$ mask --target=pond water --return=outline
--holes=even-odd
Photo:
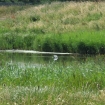
[[[52,63],[57,63],[61,64],[65,65],[63,64],[69,65],[70,63],[77,62],[77,63],[80,62],[78,63],[82,62],[86,62],[88,60],[94,60],[94,61],[98,58],[100,57],[94,56],[90,56],[86,57],[88,56],[76,55],[65,55],[49,54],[39,54],[23,53],[15,53],[1,52],[0,55],[1,62],[2,60],[4,61],[14,63],[25,64],[40,65]]]
[[[92,61],[93,62],[98,63],[96,62],[100,63],[104,61],[105,61],[105,55],[93,55],[95,56],[91,55],[92,56],[88,55],[84,55],[86,56],[77,54],[65,53],[57,53],[51,52],[53,53],[49,52],[51,53],[47,52],[48,53],[44,52],[32,51],[16,50],[3,50],[1,51],[0,49],[0,64],[3,60],[3,62],[5,61],[11,63],[26,65],[26,64],[35,65],[36,67],[36,65],[40,66],[38,65],[42,65],[46,64],[44,65],[51,63],[49,64],[53,63],[62,65],[66,65],[67,66],[72,64],[73,63],[84,63]]]
[[[83,62],[85,61],[87,57],[86,56],[76,55],[69,55],[55,54],[40,54],[26,53],[17,53],[19,52],[15,53],[11,52],[12,53],[6,52],[0,52],[0,59],[7,62],[17,63],[24,64],[22,63],[27,64],[27,63],[34,64],[41,64],[56,63],[61,63],[61,64],[73,62]]]

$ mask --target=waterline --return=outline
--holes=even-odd
[[[54,52],[43,52],[31,50],[0,50],[0,52],[15,53],[24,53],[37,54],[50,54],[48,55],[52,54],[63,55],[80,55],[77,53],[66,53]]]

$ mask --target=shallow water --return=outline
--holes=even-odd
[[[16,53],[12,52],[0,52],[0,59],[5,61],[8,62],[17,63],[24,64],[22,63],[27,64],[27,63],[34,64],[41,64],[56,63],[62,63],[62,64],[66,62],[76,62],[74,61],[78,62],[82,61],[81,62],[85,60],[86,58],[86,57],[75,54],[75,55],[70,54],[52,53],[53,54],[49,53],[51,54],[46,53],[42,54],[43,53],[31,53],[27,52],[29,53],[15,52]]]
[[[40,52],[36,51],[20,50],[0,50],[0,62],[2,61],[6,61],[8,63],[13,63],[21,65],[25,65],[27,64],[35,66],[44,65],[53,63],[67,66],[72,64],[73,63],[77,64],[78,63],[85,63],[91,61],[98,63],[104,61],[105,61],[105,55],[94,55],[96,56],[90,55],[92,56],[88,55],[84,55],[86,56],[82,55],[69,53],[64,53],[48,52]]]
[[[96,61],[97,58],[99,60],[100,57],[103,58],[102,60],[104,60],[105,57],[103,56],[90,56],[74,55],[63,55],[59,54],[61,55],[57,54],[41,54],[25,53],[14,53],[2,52],[1,51],[0,56],[1,61],[12,62],[12,63],[27,64],[41,65],[44,64],[55,63],[63,65],[70,65],[70,64],[75,62],[76,63],[83,63],[89,61],[87,60],[92,60]]]

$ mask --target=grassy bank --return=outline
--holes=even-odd
[[[105,81],[104,76],[105,72],[104,57],[103,57],[98,56],[93,59],[94,58],[88,58],[84,60],[86,61],[73,61],[69,62],[59,63],[57,61],[48,63],[47,64],[37,65],[36,66],[29,63],[28,64],[24,64],[18,63],[16,64],[11,62],[7,62],[7,63],[0,66],[0,104],[3,105],[20,105],[18,104],[27,105],[44,105],[48,104],[53,105],[66,105],[94,105],[104,105],[105,103],[105,91],[104,89],[105,85]]]
[[[94,2],[52,2],[54,3],[40,5],[29,7],[23,7],[19,6],[15,9],[14,10],[14,6],[4,7],[6,6],[1,6],[0,9],[1,14],[0,19],[0,27],[1,25],[0,32],[0,49],[30,49],[42,51],[46,51],[67,52],[73,52],[94,54],[101,53],[105,53],[104,35],[105,21],[104,23],[105,17],[105,3],[103,2],[96,3]],[[10,11],[5,13],[4,11]]]
[[[31,7],[26,9],[26,7],[25,6],[17,6],[17,8],[14,6],[8,6],[10,7],[2,6],[0,7],[0,11],[2,15],[0,17],[1,18],[5,17],[4,22],[3,19],[0,23],[1,27],[5,29],[5,28],[9,30],[10,31],[17,31],[21,32],[21,31],[25,32],[30,31],[28,32],[33,32],[37,33],[42,31],[45,33],[60,33],[69,32],[73,30],[76,31],[77,29],[81,29],[100,30],[105,28],[104,21],[104,17],[105,13],[104,9],[105,7],[105,3],[103,2],[99,2],[98,4],[94,2],[52,2],[54,3],[34,6],[29,6]],[[21,8],[23,7],[23,9]],[[7,14],[9,15],[6,15]]]
[[[9,33],[3,34],[0,38],[0,43],[1,47],[0,48],[1,50],[8,49],[16,49],[33,50],[41,51],[52,52],[68,52],[73,53],[90,54],[104,54],[105,52],[105,31],[90,31],[92,32],[77,30],[79,31],[69,33],[59,34],[40,34],[36,35],[32,33],[31,35],[30,33],[26,35],[14,33],[8,34]]]

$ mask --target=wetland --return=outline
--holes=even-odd
[[[105,43],[105,2],[97,2],[71,2],[65,1],[67,2],[55,2],[36,5],[21,5],[0,6],[0,105],[105,105]]]
[[[62,105],[60,104],[72,105],[76,105],[80,104],[83,105],[91,103],[93,103],[96,105],[104,105],[105,103],[104,99],[105,89],[104,91],[105,83],[105,55],[90,56],[75,55],[77,56],[71,55],[66,55],[40,54],[20,53],[10,53],[6,52],[6,53],[2,52],[1,54],[0,52],[1,62],[2,62],[0,68],[0,101],[1,105],[8,104],[8,103],[12,105],[17,104],[34,105],[44,105],[48,104],[55,105]],[[57,59],[53,58],[57,56]]]

